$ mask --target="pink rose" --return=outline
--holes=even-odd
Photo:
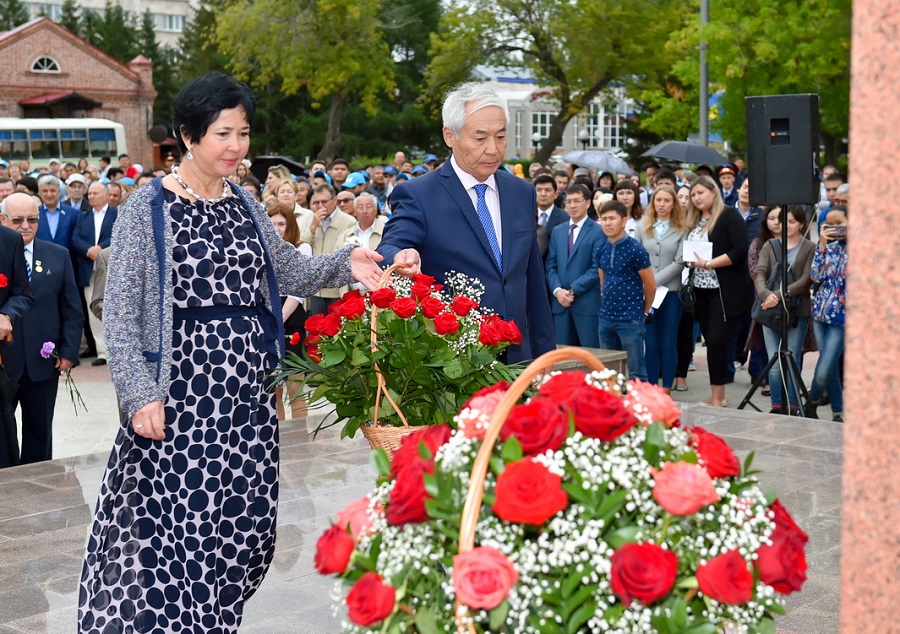
[[[646,424],[658,421],[668,428],[677,427],[680,423],[681,409],[663,389],[656,385],[635,379],[627,382],[627,393],[624,399],[625,406],[632,412],[637,419]]]
[[[463,407],[458,419],[458,429],[462,431],[467,438],[483,439],[489,422],[496,408],[504,397],[509,386],[508,382],[500,382],[492,386],[481,389],[472,396]]]
[[[510,589],[518,581],[518,573],[513,564],[504,554],[492,547],[485,546],[475,548],[471,551],[454,556],[452,577],[455,594],[459,601],[470,608],[490,610],[498,606],[508,597]]]
[[[366,496],[350,503],[342,510],[337,515],[337,519],[335,523],[342,528],[349,528],[354,540],[358,542],[359,538],[364,535],[370,530],[372,522],[371,516],[369,512],[370,498]]]
[[[682,516],[692,515],[704,507],[719,501],[720,497],[714,489],[713,481],[704,469],[698,465],[681,461],[674,463],[665,462],[659,470],[650,467],[654,479],[653,497],[666,511],[673,515]]]

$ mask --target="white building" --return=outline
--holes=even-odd
[[[522,70],[484,66],[478,66],[475,71],[475,78],[487,83],[502,97],[506,99],[510,114],[510,125],[506,159],[531,157],[536,149],[548,135],[558,111],[558,106],[548,89],[542,87]],[[615,152],[626,146],[625,127],[626,119],[633,110],[633,101],[627,97],[623,87],[615,87],[595,98],[586,112],[571,120],[565,130],[556,154],[578,149],[600,149]]]
[[[116,4],[120,5],[125,11],[135,14],[139,19],[148,8],[155,20],[157,40],[163,46],[176,46],[181,35],[189,19],[199,5],[199,0],[117,0]],[[58,22],[62,9],[62,0],[55,0],[51,2],[23,2],[30,12],[31,20],[43,14]],[[106,0],[79,0],[78,4],[81,10],[91,10],[101,12],[105,9]]]

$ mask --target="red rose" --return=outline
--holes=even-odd
[[[429,296],[422,299],[421,304],[422,311],[425,316],[430,319],[434,319],[446,309],[446,304],[439,299]]]
[[[435,469],[434,464],[422,461],[403,468],[396,476],[396,481],[390,493],[388,506],[385,513],[385,517],[389,524],[396,526],[423,523],[429,519],[426,510],[425,503],[428,498],[424,482],[424,473],[434,473]]]
[[[548,380],[542,384],[539,390],[540,395],[558,403],[567,402],[573,392],[586,386],[586,373],[579,370],[563,372],[553,376]]]
[[[691,442],[696,449],[701,463],[705,468],[710,477],[714,478],[733,477],[740,476],[741,466],[739,461],[725,441],[720,437],[699,427],[693,427],[691,431]]]
[[[417,304],[415,300],[411,298],[398,298],[390,303],[389,307],[402,319],[406,319],[412,317],[415,313],[417,308]]]
[[[340,309],[345,300],[341,298],[329,305],[327,309],[326,314],[330,314],[337,313]]]
[[[432,291],[431,286],[429,285],[414,283],[411,288],[410,294],[413,299],[420,301],[430,296]]]
[[[596,438],[606,442],[610,442],[630,430],[637,422],[631,412],[627,410],[621,398],[604,390],[586,384],[573,392],[567,402],[563,402],[572,412],[577,430],[586,436]]]
[[[498,606],[508,597],[510,589],[518,581],[518,573],[511,561],[503,554],[493,547],[483,546],[462,554],[455,555],[453,559],[452,581],[457,599],[464,605],[476,609],[490,610]]]
[[[652,543],[635,544],[629,543],[616,550],[611,559],[610,583],[612,591],[620,598],[625,606],[630,607],[633,598],[646,606],[665,598],[673,588],[677,578],[678,559],[675,554]]]
[[[451,313],[443,313],[434,318],[435,332],[439,335],[446,335],[456,333],[460,327],[457,317]]]
[[[478,307],[478,303],[468,297],[462,296],[456,296],[451,303],[451,310],[459,316],[467,316],[470,312]]]
[[[301,339],[301,336],[299,332],[295,332],[290,336],[289,340],[289,344],[293,346],[295,346],[299,344]]]
[[[340,315],[333,313],[329,313],[323,317],[318,326],[318,335],[333,337],[339,332],[341,325],[341,320]]]
[[[511,320],[507,321],[500,320],[498,323],[498,327],[503,341],[508,342],[514,345],[518,345],[521,344],[522,338],[521,332],[515,322]]]
[[[390,303],[396,299],[396,292],[391,288],[381,288],[371,292],[370,297],[370,301],[376,306],[381,309],[389,307]]]
[[[547,399],[536,397],[526,404],[518,405],[511,411],[501,430],[501,436],[506,439],[513,435],[520,443],[525,455],[541,454],[548,450],[557,450],[562,446],[568,435],[569,428],[568,417],[556,404]]]
[[[314,560],[316,571],[323,575],[341,574],[346,570],[354,549],[354,539],[345,527],[334,524],[320,537],[317,543],[317,548]]]
[[[390,616],[394,609],[396,598],[396,591],[392,586],[385,584],[380,576],[373,572],[367,572],[360,578],[349,592],[346,600],[349,610],[349,619],[358,625],[365,627],[373,626]]]
[[[499,476],[495,488],[495,501],[492,507],[495,514],[504,521],[539,526],[568,505],[568,498],[561,486],[561,477],[550,472],[546,466],[529,458],[509,464]]]
[[[0,274],[0,288],[4,288],[8,286],[8,279],[6,275],[2,274]]]
[[[753,575],[746,562],[737,550],[732,550],[717,557],[698,567],[697,576],[700,591],[709,597],[721,603],[740,605],[748,602],[752,599],[754,584]]]
[[[315,364],[320,362],[322,358],[317,342],[321,339],[321,336],[317,334],[311,334],[306,341],[306,353]]]
[[[362,316],[366,311],[365,300],[361,297],[352,297],[344,300],[337,311],[337,314],[349,320],[355,320]]]
[[[308,333],[319,334],[319,328],[322,321],[324,317],[324,314],[320,313],[319,314],[315,314],[308,317],[304,324],[304,327]]]
[[[494,347],[501,345],[501,333],[494,320],[488,318],[481,322],[479,334],[479,342],[487,346]]]
[[[757,551],[758,558],[756,562],[760,580],[771,586],[780,593],[787,594],[800,590],[807,577],[806,573],[807,567],[804,549],[809,537],[795,522],[777,498],[770,507],[774,514],[775,529],[770,538],[772,546],[764,545]]]
[[[399,448],[395,451],[391,463],[391,475],[395,476],[403,469],[412,464],[424,464],[429,462],[433,463],[437,450],[448,441],[452,433],[451,428],[446,424],[426,426],[403,437]],[[424,444],[428,449],[432,457],[428,462],[420,454],[420,444]]]
[[[435,277],[419,273],[412,276],[412,280],[414,284],[418,284],[430,287],[435,284]]]
[[[715,503],[721,498],[715,491],[712,480],[704,469],[698,465],[680,461],[675,463],[665,462],[659,470],[651,467],[654,480],[653,497],[669,514],[680,516],[687,516],[695,513],[707,505]]]

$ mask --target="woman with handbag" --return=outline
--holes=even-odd
[[[753,300],[753,286],[746,264],[748,247],[745,222],[739,212],[732,207],[725,206],[718,186],[711,176],[700,176],[691,187],[691,205],[688,211],[689,224],[693,227],[685,240],[712,243],[712,257],[708,260],[695,251],[695,260],[689,265],[693,270],[692,282],[695,293],[694,311],[707,344],[707,353],[712,397],[704,400],[706,404],[725,407],[725,385],[731,378],[728,366],[727,344],[737,323],[737,318],[749,310]]]
[[[769,359],[776,354],[782,343],[781,319],[789,320],[786,346],[791,351],[796,362],[800,367],[803,343],[808,329],[811,310],[810,290],[812,282],[810,274],[815,248],[812,242],[803,237],[808,221],[803,206],[793,205],[787,208],[787,263],[790,274],[786,297],[781,294],[781,265],[782,247],[780,238],[773,238],[762,245],[757,266],[754,273],[754,281],[758,302],[754,307],[754,318],[761,325]],[[772,414],[788,413],[782,403],[782,393],[786,388],[792,416],[798,409],[798,386],[786,383],[789,379],[789,373],[783,374],[779,363],[775,363],[770,370],[768,377],[771,392]],[[766,223],[774,235],[781,236],[780,208],[774,208],[768,212]],[[772,217],[778,213],[777,225]]]

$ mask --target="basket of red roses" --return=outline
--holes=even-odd
[[[750,467],[751,455],[742,466],[724,440],[700,427],[681,428],[678,408],[659,387],[624,378],[602,367],[593,356],[577,348],[550,352],[536,361],[512,384],[483,389],[466,403],[457,417],[457,432],[442,424],[407,435],[391,461],[376,450],[379,483],[370,495],[349,505],[319,540],[315,560],[318,573],[338,575],[338,597],[347,585],[345,632],[584,632],[713,634],[729,627],[752,633],[774,632],[774,615],[783,614],[782,595],[799,590],[805,579],[805,535],[774,496],[762,493]],[[595,369],[544,376],[535,396],[523,404],[519,399],[531,382],[556,361],[574,358]]]
[[[522,368],[499,363],[497,357],[508,345],[521,343],[521,334],[514,322],[503,320],[478,306],[484,286],[476,279],[454,272],[447,273],[445,285],[438,285],[431,276],[391,277],[396,265],[384,271],[379,289],[366,294],[350,290],[324,314],[312,315],[305,324],[309,334],[304,358],[289,352],[276,378],[288,379],[293,375],[303,375],[302,382],[311,392],[310,403],[334,404],[336,416],[318,428],[343,423],[342,436],[353,437],[360,428],[373,448],[383,448],[389,456],[399,447],[401,438],[421,426],[450,422],[470,394],[494,382],[514,379]]]

